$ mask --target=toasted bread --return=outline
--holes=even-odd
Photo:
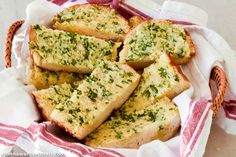
[[[129,22],[129,26],[132,28],[133,28],[144,21],[144,19],[140,16],[134,16],[128,19],[130,20],[127,22]]]
[[[137,148],[141,145],[155,139],[165,141],[174,136],[178,129],[180,124],[180,119],[177,107],[171,103],[170,99],[176,96],[189,87],[189,82],[183,74],[180,68],[172,63],[169,56],[164,52],[156,62],[144,69],[140,83],[131,96],[120,109],[113,114],[111,118],[99,127],[85,139],[85,143],[90,146],[97,147],[131,148]]]
[[[30,84],[34,85],[37,89],[43,89],[51,87],[49,86],[57,85],[65,83],[72,83],[83,79],[84,77],[84,75],[76,73],[72,73],[60,71],[54,72],[56,71],[51,71],[43,69],[33,64],[30,64],[28,69],[27,78],[27,83]]]
[[[65,9],[61,12],[54,16],[53,21],[53,27],[56,29],[64,30],[66,31],[75,32],[82,35],[95,36],[95,37],[108,40],[123,41],[124,36],[130,29],[127,20],[120,15],[113,9],[110,8],[106,6],[95,4],[85,4],[81,5],[76,5]]]
[[[127,65],[119,63],[111,62],[106,61],[99,64],[97,68],[93,71],[91,75],[85,79],[73,93],[70,99],[69,99],[64,103],[57,105],[55,109],[51,113],[50,117],[53,122],[64,128],[75,137],[79,139],[83,139],[85,137],[99,126],[102,122],[106,120],[113,110],[118,109],[129,97],[138,84],[139,83],[140,75]]]
[[[145,107],[141,109],[130,112],[119,112],[119,115],[113,116],[107,121],[99,127],[86,138],[85,139],[85,144],[94,147],[100,147],[123,148],[137,148],[141,145],[156,139],[163,141],[165,141],[169,139],[175,135],[180,125],[180,118],[178,110],[176,106],[166,97],[164,97],[151,106]]]
[[[158,58],[159,58],[161,54],[166,53],[170,56],[175,64],[186,64],[195,53],[194,47],[190,37],[181,26],[176,25],[166,20],[153,20],[149,19],[141,23],[128,33],[125,39],[123,48],[120,54],[120,62],[128,64],[137,69],[143,68],[149,65],[154,62]]]
[[[120,43],[110,41],[107,41],[93,37],[84,36],[69,32],[59,31],[61,30],[55,30],[49,29],[43,26],[37,25],[33,25],[35,26],[31,26],[30,33],[30,51],[34,64],[42,68],[54,71],[63,71],[79,73],[83,73],[87,74],[92,72],[92,71],[101,61],[106,60],[115,61],[117,56],[117,48],[122,44]]]
[[[60,85],[52,86],[50,88],[46,89],[44,89],[32,92],[33,95],[36,101],[39,108],[42,112],[43,117],[47,120],[50,120],[50,115],[51,113],[57,105],[61,103],[65,103],[67,99],[68,99],[71,97],[72,93],[78,86],[82,81],[78,81],[70,84],[65,83]]]
[[[121,108],[121,110],[137,110],[146,106],[152,105],[157,100],[163,97],[167,97],[171,99],[178,95],[182,92],[190,87],[189,81],[188,80],[184,75],[179,67],[173,64],[167,54],[163,54],[157,61],[146,68],[143,71],[140,83],[131,96]]]

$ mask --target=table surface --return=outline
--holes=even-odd
[[[225,1],[215,0],[178,0],[180,1],[189,3],[198,6],[204,10],[208,13],[209,17],[208,27],[214,30],[220,34],[230,45],[236,51],[236,31],[235,27],[236,23],[236,18],[235,14],[236,8],[236,0],[223,0]],[[217,126],[213,124],[211,130],[210,136],[207,144],[206,151],[204,157],[235,157],[236,149],[236,136],[229,135],[225,133],[222,129]],[[0,30],[0,46],[3,53],[4,46],[4,42],[7,29],[11,23],[18,19],[22,19],[25,18],[25,9],[27,4],[33,0],[0,0],[0,23],[1,21]],[[4,66],[3,59],[0,59],[0,70],[2,70]],[[160,5],[165,0],[156,0]],[[2,58],[4,58],[2,53],[0,53],[0,58]]]

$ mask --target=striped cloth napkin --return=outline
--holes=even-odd
[[[113,0],[87,0],[91,3],[101,3],[110,5],[118,10],[124,16],[128,18],[134,15],[138,15],[146,17],[170,19],[175,23],[183,25],[190,34],[196,47],[197,54],[188,64],[182,67],[185,74],[191,82],[191,88],[173,99],[173,100],[179,108],[181,117],[181,129],[179,134],[168,141],[164,142],[156,140],[142,146],[138,149],[128,149],[92,148],[79,143],[61,129],[48,122],[40,122],[40,117],[29,92],[35,89],[33,87],[24,85],[23,77],[25,66],[25,61],[28,55],[27,34],[27,26],[34,23],[48,24],[53,15],[64,8],[76,4],[85,3],[85,0],[73,0],[69,1],[65,0],[52,0],[53,3],[42,0],[38,0],[31,3],[27,8],[27,16],[26,21],[16,34],[13,44],[13,51],[18,61],[18,67],[5,70],[0,73],[0,88],[4,89],[0,91],[0,106],[2,110],[0,110],[0,153],[4,155],[4,153],[35,153],[47,156],[67,156],[71,157],[78,156],[89,156],[116,157],[132,156],[143,157],[152,156],[161,157],[165,156],[170,157],[187,157],[194,156],[201,157],[204,153],[205,148],[212,122],[211,99],[211,91],[209,87],[209,81],[211,69],[216,65],[220,66],[224,69],[229,81],[229,85],[223,106],[219,112],[216,121],[227,132],[236,135],[236,86],[233,86],[233,82],[236,78],[236,54],[229,46],[222,37],[213,31],[206,28],[207,22],[207,14],[199,8],[183,3],[172,1],[167,1],[161,6],[152,0],[147,1],[139,0],[127,0],[123,1]]]

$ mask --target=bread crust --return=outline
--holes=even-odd
[[[140,24],[140,23],[144,21],[144,19],[140,16],[134,16],[128,19],[130,20],[128,21],[131,28],[133,28]]]
[[[51,120],[49,114],[49,112],[47,112],[47,109],[46,111],[42,105],[44,102],[41,102],[41,99],[38,98],[34,92],[32,92],[32,94],[34,98],[34,99],[36,102],[38,108],[41,112],[44,119],[48,121],[50,121]]]
[[[36,42],[36,38],[37,40],[36,36],[36,32],[34,30],[32,25],[30,25],[29,28],[29,42]],[[29,45],[29,50],[31,58],[33,58],[33,52],[31,51],[33,51],[30,47]]]
[[[39,109],[40,110],[43,117],[46,121],[50,121],[51,119],[48,113],[44,108],[44,107],[41,106],[41,102],[40,99],[38,99],[33,93],[34,99],[38,105],[37,105]]]

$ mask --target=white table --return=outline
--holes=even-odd
[[[222,1],[218,0],[190,0],[192,1],[184,0],[179,1],[187,2],[191,4],[195,5],[207,11],[209,15],[209,22],[208,26],[217,32],[225,38],[232,48],[236,50],[236,27],[235,29],[236,22],[236,18],[235,14],[236,8],[236,0],[226,0]],[[211,133],[209,138],[204,157],[236,157],[236,136],[228,135],[221,129],[217,125],[213,125],[211,129]],[[3,48],[4,44],[6,31],[9,25],[13,22],[18,19],[23,19],[25,16],[25,10],[26,6],[31,0],[0,0],[0,35],[1,33],[0,42],[0,46],[3,52]],[[4,53],[0,53],[0,58],[2,58],[0,61],[0,70],[3,69],[3,54]],[[156,0],[160,4],[165,0]]]

